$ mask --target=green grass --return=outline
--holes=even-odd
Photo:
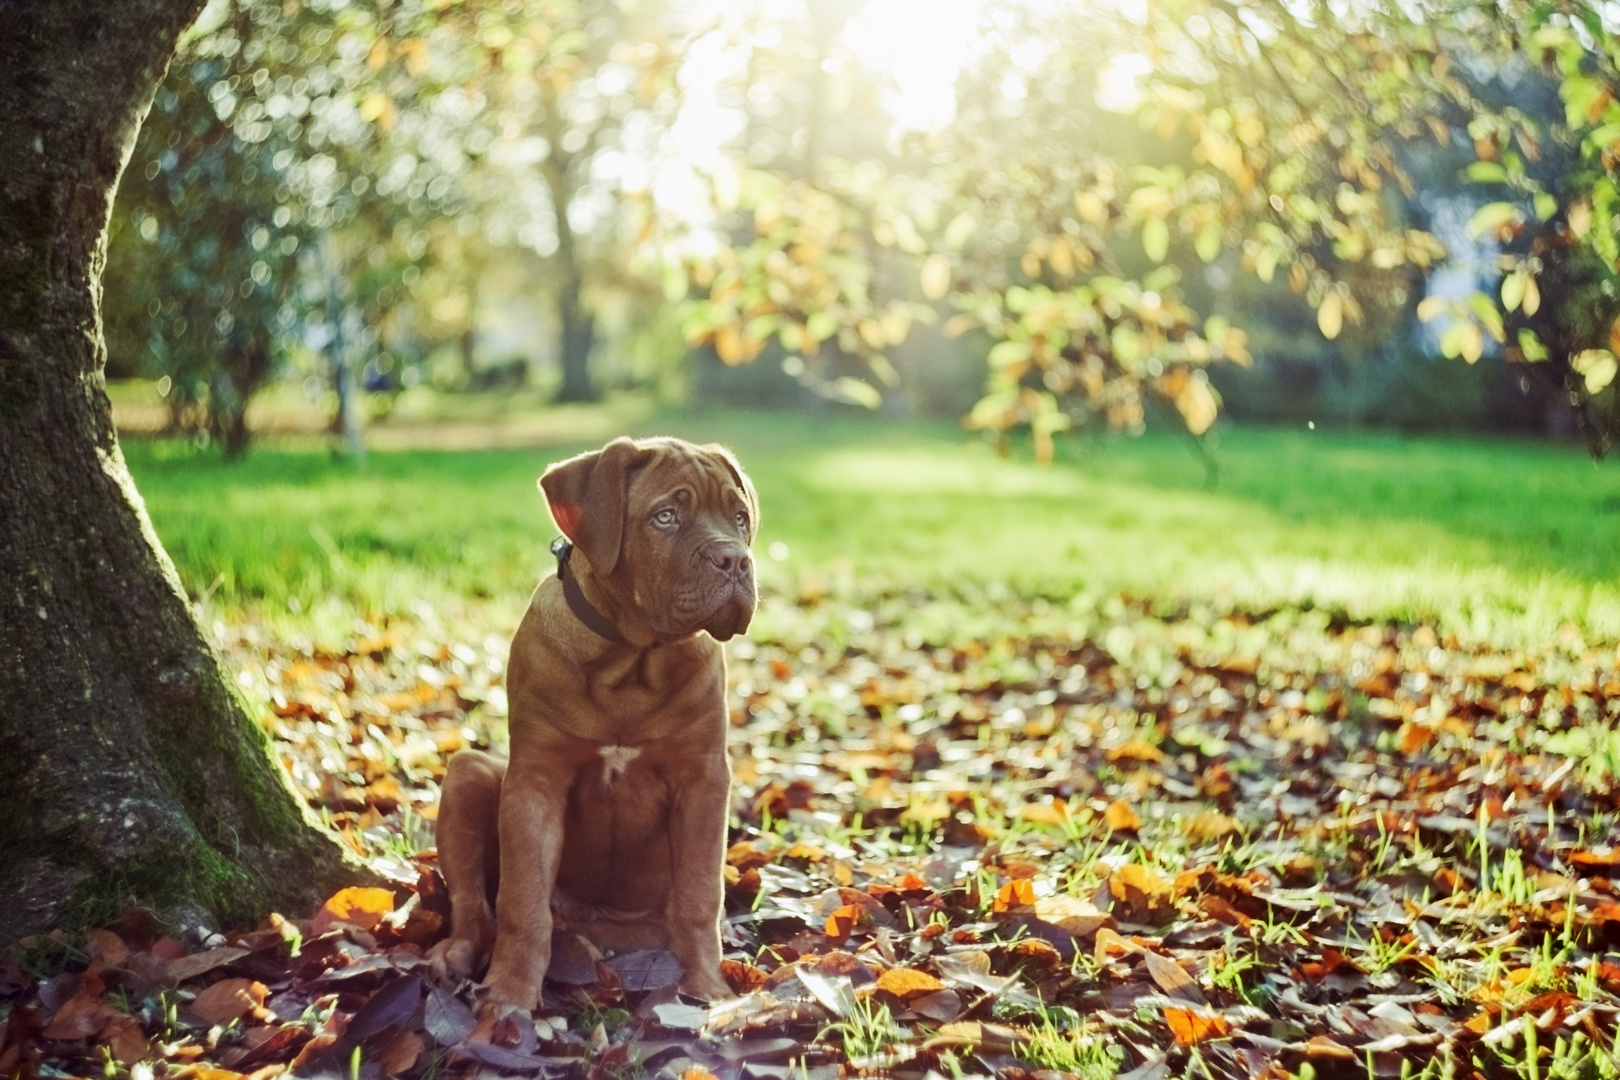
[[[792,593],[810,583],[833,591],[928,588],[994,601],[1000,588],[1088,605],[1125,592],[1162,604],[1205,603],[1254,610],[1311,606],[1365,619],[1431,620],[1467,636],[1505,643],[1537,640],[1572,622],[1590,638],[1620,639],[1620,468],[1594,464],[1576,448],[1517,441],[1268,430],[1229,430],[1219,447],[1221,486],[1205,491],[1203,469],[1182,440],[1156,436],[1068,443],[1057,466],[1042,468],[1017,455],[1005,458],[953,426],[770,414],[671,415],[642,429],[731,444],[756,480],[762,499],[761,567],[766,589]],[[515,614],[548,564],[546,546],[554,532],[533,482],[547,463],[584,447],[450,453],[421,451],[374,453],[359,465],[310,449],[260,447],[236,467],[184,444],[131,442],[125,450],[158,530],[190,590],[226,612],[250,607],[301,623],[328,614],[409,612],[414,604],[488,603]]]

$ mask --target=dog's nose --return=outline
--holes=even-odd
[[[704,550],[704,556],[711,564],[724,573],[735,575],[744,574],[751,570],[751,557],[746,547],[733,543],[716,543]]]

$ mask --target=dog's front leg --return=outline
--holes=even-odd
[[[553,921],[550,903],[561,856],[568,784],[566,777],[551,777],[532,767],[520,773],[514,761],[502,791],[499,826],[501,873],[496,903],[496,931],[494,951],[482,995],[481,1010],[487,1012],[513,1008],[527,1012],[536,1006],[550,957]]]
[[[723,871],[730,769],[722,753],[711,758],[708,766],[679,785],[669,822],[672,867],[671,890],[665,913],[666,933],[670,950],[682,966],[681,992],[709,1000],[717,1000],[733,996],[721,973],[720,921],[723,909]]]

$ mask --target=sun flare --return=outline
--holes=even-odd
[[[844,42],[863,63],[888,72],[894,82],[883,101],[900,129],[933,131],[949,123],[956,113],[955,83],[960,73],[981,49],[980,18],[987,0],[870,0],[845,28]]]

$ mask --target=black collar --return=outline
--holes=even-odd
[[[626,646],[631,645],[614,624],[592,605],[585,596],[569,564],[574,545],[565,537],[560,536],[551,544],[550,551],[558,560],[557,575],[562,584],[566,602],[576,617],[595,633],[612,643]]]

